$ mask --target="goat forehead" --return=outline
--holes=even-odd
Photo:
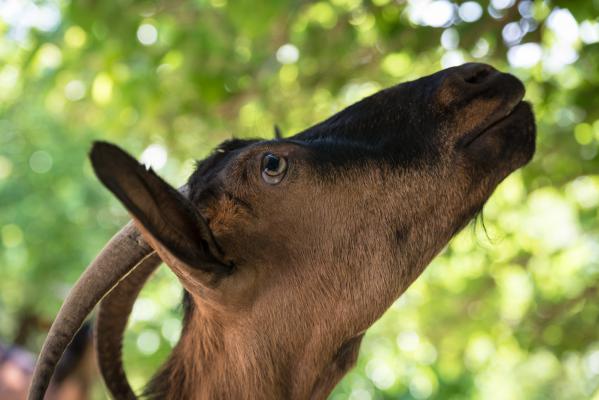
[[[197,161],[195,170],[189,178],[187,183],[190,190],[190,199],[196,200],[206,191],[213,182],[219,173],[239,152],[257,142],[259,140],[251,139],[246,140],[236,139],[232,139],[223,142],[205,159]]]

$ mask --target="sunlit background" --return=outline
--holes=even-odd
[[[117,142],[179,186],[193,169],[193,160],[202,158],[217,144],[228,137],[273,137],[274,123],[288,136],[381,88],[468,61],[488,62],[523,79],[537,115],[539,136],[537,153],[532,164],[505,180],[484,210],[484,222],[465,229],[405,294],[366,335],[357,366],[334,391],[332,399],[599,399],[599,0],[537,1],[445,1],[336,0],[315,2],[267,0],[49,1],[0,0],[0,339],[38,352],[46,331],[71,285],[106,241],[128,219],[125,211],[94,178],[86,154],[94,138]],[[135,387],[139,390],[179,338],[181,288],[164,268],[143,292],[133,312],[125,344],[126,368]],[[99,385],[95,396],[106,398]]]

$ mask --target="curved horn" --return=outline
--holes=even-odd
[[[95,325],[95,342],[97,359],[102,377],[113,398],[119,399],[136,400],[136,396],[128,381],[122,360],[122,343],[128,320],[138,295],[146,282],[162,261],[155,252],[152,256],[145,258],[141,264],[115,286],[100,302]],[[184,185],[177,190],[187,198],[189,193],[188,186]]]
[[[49,331],[36,365],[28,397],[29,400],[42,400],[47,389],[56,365],[67,346],[88,315],[99,301],[142,260],[153,253],[153,249],[144,241],[131,221],[117,233],[88,267],[69,293]]]
[[[138,399],[128,382],[122,361],[122,342],[128,319],[137,297],[145,283],[162,261],[157,254],[154,253],[148,257],[111,291],[100,303],[95,326],[95,337],[96,353],[100,371],[106,385],[114,399],[133,400]]]

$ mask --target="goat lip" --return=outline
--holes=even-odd
[[[518,101],[510,107],[507,107],[507,113],[502,116],[492,118],[486,123],[482,126],[468,133],[458,140],[455,147],[462,148],[467,148],[474,142],[478,139],[483,136],[493,128],[497,126],[505,121],[510,119],[517,111],[520,107],[525,102],[521,100]]]

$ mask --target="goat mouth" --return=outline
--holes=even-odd
[[[525,111],[525,109],[529,109],[528,103],[520,99],[512,105],[505,108],[508,111],[504,114],[496,113],[494,117],[489,118],[489,120],[480,127],[464,135],[456,144],[458,148],[467,148],[474,142],[495,128],[505,124],[518,115]]]

